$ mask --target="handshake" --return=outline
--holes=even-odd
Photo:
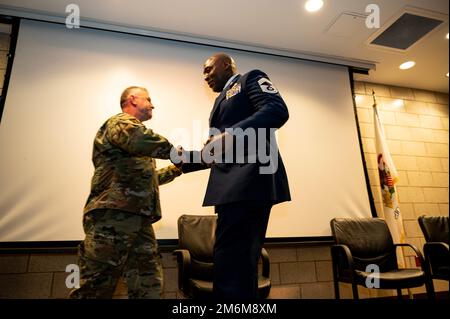
[[[199,152],[186,152],[181,145],[176,148],[172,148],[170,155],[170,159],[175,166],[179,168],[184,164],[191,163],[203,164],[209,167],[216,162],[218,157],[226,153],[233,145],[233,135],[228,132],[224,132],[217,135],[211,135],[205,143],[201,151]],[[190,153],[196,153],[191,160]]]

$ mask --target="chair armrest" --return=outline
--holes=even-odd
[[[269,278],[270,274],[270,262],[268,253],[265,248],[262,248],[261,252],[262,266],[262,274],[264,277]]]
[[[424,245],[424,252],[425,256],[427,255],[427,251],[438,251],[443,254],[445,253],[449,253],[449,245],[443,242],[426,242]]]
[[[188,287],[187,282],[190,276],[191,259],[189,251],[184,249],[178,249],[173,251],[173,255],[177,256],[178,270],[178,288],[183,291]]]
[[[393,245],[396,247],[410,247],[415,253],[419,260],[420,264],[422,267],[423,268],[424,263],[424,259],[423,255],[418,249],[418,248],[411,244],[407,243],[397,243]]]
[[[340,244],[336,244],[331,246],[331,251],[333,267],[333,271],[337,279],[339,275],[339,270],[340,256],[344,256],[344,261],[347,263],[349,272],[351,277],[351,281],[355,282],[354,273],[354,263],[352,254],[348,246],[346,245]]]
[[[353,257],[351,252],[348,246],[347,245],[337,244],[331,246],[331,250],[332,258],[337,258],[341,252],[344,253],[345,259],[347,262],[350,268],[353,270]]]
[[[416,255],[419,260],[420,265],[421,269],[425,272],[426,276],[430,277],[431,275],[431,271],[430,267],[427,262],[426,264],[422,253],[413,245],[408,243],[397,243],[393,245],[396,247],[409,247],[414,251]]]
[[[434,275],[435,272],[439,273],[438,267],[444,265],[448,266],[449,252],[449,245],[443,242],[426,242],[423,247],[425,262],[430,271],[430,275]]]

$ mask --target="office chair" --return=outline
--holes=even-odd
[[[423,248],[426,263],[430,270],[431,278],[449,281],[449,274],[450,270],[449,263],[450,258],[449,247],[449,217],[437,217],[421,215],[418,219],[419,224],[426,241]]]
[[[339,282],[351,283],[354,300],[359,298],[357,286],[360,285],[368,288],[387,289],[397,289],[398,298],[402,298],[401,289],[421,286],[425,284],[428,298],[434,298],[434,292],[429,272],[426,268],[421,252],[411,244],[399,243],[394,244],[388,227],[385,221],[379,218],[333,218],[330,223],[335,244],[331,248],[335,295],[336,299],[340,299]],[[409,247],[414,251],[421,264],[421,269],[408,268],[404,269],[398,269],[396,247]],[[374,271],[379,269],[378,276]]]
[[[173,254],[177,256],[178,270],[178,286],[185,296],[191,298],[200,298],[204,299],[212,297],[213,287],[213,270],[214,266],[213,259],[213,250],[215,239],[215,232],[217,220],[217,215],[181,215],[178,220],[178,227],[179,249],[175,250]],[[262,273],[258,277],[258,290],[260,298],[265,298],[269,295],[271,286],[270,273],[270,264],[268,252],[263,248],[261,253],[262,265]],[[236,260],[237,264],[240,261]]]

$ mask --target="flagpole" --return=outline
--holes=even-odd
[[[380,121],[378,112],[377,107],[377,103],[375,93],[372,89],[373,104],[373,108],[375,123],[374,123],[377,131],[377,127],[381,134],[384,140],[384,131]],[[392,224],[391,226],[392,220],[391,215],[386,216],[385,207],[386,203],[383,195],[383,212],[384,218],[388,223],[391,234],[394,237],[398,238],[398,234],[397,232],[395,237],[392,232]],[[406,268],[405,254],[404,253],[403,247],[400,247],[400,254],[397,260],[401,262],[402,266]],[[395,186],[397,180],[397,176],[393,176],[392,177],[392,186],[394,190],[394,193],[396,193]],[[398,207],[391,206],[391,208],[395,208],[394,212],[399,218],[402,219]],[[411,289],[408,288],[407,291],[408,291],[409,299],[413,299],[413,295]],[[395,170],[393,164],[392,159],[390,159],[389,163],[392,166],[389,168]],[[386,149],[382,151],[384,157],[384,152],[390,153]],[[397,206],[398,204],[397,195],[395,195],[396,201]],[[377,133],[375,139],[380,138]],[[378,144],[377,147],[377,157],[379,156],[378,151]],[[404,241],[404,236],[400,236]],[[403,228],[403,225],[400,227]],[[402,239],[399,240],[402,242]],[[397,175],[397,173],[393,174]],[[389,216],[389,220],[387,220],[388,218]],[[390,158],[390,154],[389,157]]]

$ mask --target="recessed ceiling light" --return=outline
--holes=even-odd
[[[447,71],[446,77],[449,77],[449,73]]]
[[[321,9],[323,5],[323,1],[321,0],[308,0],[305,4],[305,9],[309,12],[315,12]]]
[[[446,38],[447,39],[449,39],[449,33],[447,33]]]
[[[398,67],[403,70],[404,70],[412,68],[415,64],[415,62],[413,61],[408,61],[404,63],[403,63]]]

